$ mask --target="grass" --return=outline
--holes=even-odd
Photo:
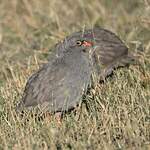
[[[46,149],[110,149],[150,149],[150,59],[150,1],[146,0],[119,0],[92,0],[64,0],[45,0],[41,1],[37,0],[20,0],[4,1],[0,0],[0,66],[1,64],[0,73],[0,149]],[[22,118],[16,114],[14,109],[16,104],[20,99],[27,79],[33,72],[39,68],[41,64],[47,61],[48,56],[53,48],[54,44],[72,32],[77,31],[85,27],[91,27],[95,25],[98,25],[113,31],[121,37],[130,48],[130,51],[136,53],[140,50],[140,65],[132,65],[128,68],[123,68],[115,71],[114,75],[106,80],[106,82],[91,90],[89,94],[85,97],[84,103],[77,110],[65,115],[61,127],[52,115],[51,119],[46,117],[40,121],[36,116],[27,115]]]

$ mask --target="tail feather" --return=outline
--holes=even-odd
[[[121,67],[126,66],[130,64],[135,64],[136,63],[136,59],[133,55],[129,54],[126,56],[125,56],[117,61],[117,66],[114,67],[118,68],[116,67]]]
[[[131,64],[135,64],[136,62],[136,57],[132,56],[134,55],[129,54],[129,55],[124,56],[118,59],[112,63],[109,64],[111,65],[107,65],[101,72],[100,76],[100,80],[103,80],[107,77],[112,74],[113,70],[119,68],[119,67],[123,67],[127,66]]]

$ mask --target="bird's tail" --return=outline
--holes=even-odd
[[[103,80],[108,76],[112,74],[113,70],[121,67],[129,66],[131,64],[137,64],[138,60],[134,55],[130,54],[127,55],[122,57],[118,59],[109,65],[108,65],[101,71],[100,76],[100,80]]]
[[[119,60],[117,64],[118,65],[114,67],[121,67],[126,66],[131,64],[135,64],[139,61],[138,60],[134,55],[130,54],[129,54],[125,56],[120,59]]]

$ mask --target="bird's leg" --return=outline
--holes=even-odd
[[[46,123],[50,123],[52,120],[52,118],[53,114],[52,114],[49,112],[45,112],[45,114],[44,112],[42,116],[43,118]],[[61,112],[58,112],[54,114],[54,117],[54,118],[59,125],[61,124],[62,114]]]
[[[58,112],[56,113],[55,114],[55,118],[58,124],[61,125],[62,113],[63,112]]]
[[[80,118],[82,113],[82,103],[81,101],[77,107],[76,106],[74,110],[75,114],[75,119],[77,122]]]
[[[45,112],[43,115],[44,120],[48,123],[50,123],[52,118],[52,114],[48,112]]]

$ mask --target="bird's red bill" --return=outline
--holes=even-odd
[[[92,42],[85,41],[84,40],[82,45],[84,45],[82,46],[88,47],[92,46]]]

